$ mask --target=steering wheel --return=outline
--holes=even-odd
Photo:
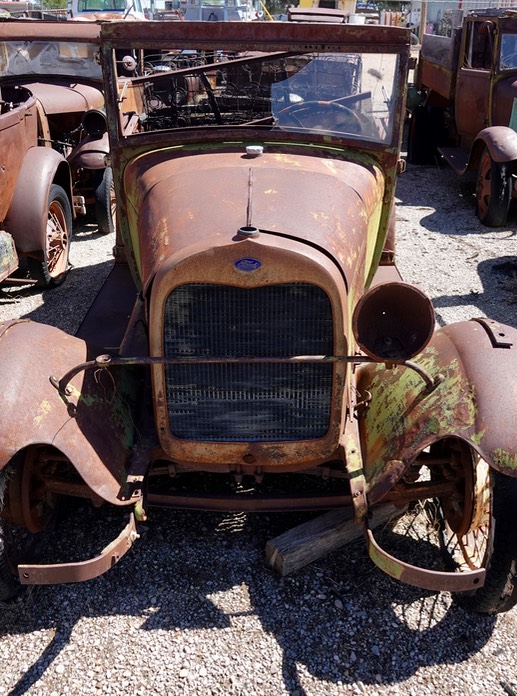
[[[282,122],[285,116],[301,128],[318,128],[324,130],[336,130],[336,125],[340,124],[340,117],[353,122],[351,126],[342,127],[338,130],[344,130],[351,133],[362,133],[362,124],[358,115],[349,107],[334,101],[305,101],[290,105],[278,112],[278,117],[281,125],[289,127],[289,123]],[[321,117],[323,117],[323,125],[321,122]]]

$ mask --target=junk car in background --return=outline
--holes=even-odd
[[[95,577],[114,565],[135,542],[137,521],[149,516],[153,506],[251,512],[351,508],[364,530],[370,558],[391,576],[423,588],[452,591],[474,610],[492,613],[509,609],[517,599],[515,564],[517,556],[516,331],[482,317],[435,330],[432,303],[420,290],[402,281],[395,266],[394,193],[400,157],[410,39],[409,31],[390,27],[275,23],[191,23],[103,24],[102,44],[112,164],[118,200],[118,234],[114,267],[75,337],[37,323],[14,321],[0,326],[0,367],[4,373],[0,454],[4,488],[2,597],[10,597],[23,584],[70,582]],[[31,540],[48,525],[65,494],[128,509],[129,523],[98,556],[79,562],[38,565],[31,556]],[[369,529],[369,512],[388,500],[403,511],[407,505],[432,503],[449,569],[419,567],[384,550]],[[118,66],[120,51],[140,51],[160,58],[158,68],[120,80]]]
[[[0,22],[0,86],[2,110],[0,130],[0,143],[4,158],[3,186],[0,195],[2,202],[2,232],[11,238],[10,247],[16,251],[17,256],[26,258],[30,276],[41,285],[55,285],[63,280],[67,270],[73,218],[90,212],[96,216],[100,231],[106,233],[114,231],[114,195],[111,169],[104,163],[110,147],[104,127],[99,133],[98,123],[104,124],[102,73],[99,56],[99,25],[83,23],[13,21]]]
[[[472,11],[464,18],[461,26],[454,27],[451,37],[424,34],[416,74],[416,86],[425,100],[413,110],[408,145],[409,161],[416,164],[434,162],[436,155],[444,159],[458,175],[477,171],[476,200],[477,214],[483,224],[493,227],[505,226],[512,199],[516,196],[517,154],[517,15],[516,10],[491,8]]]

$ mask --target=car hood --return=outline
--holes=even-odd
[[[102,108],[104,104],[104,98],[102,90],[90,85],[78,83],[73,79],[61,78],[51,83],[41,82],[26,82],[22,85],[29,89],[39,101],[48,115],[55,114],[82,112],[94,108]]]
[[[384,176],[377,165],[295,154],[267,153],[254,157],[239,153],[214,153],[172,157],[169,150],[139,156],[126,167],[124,179],[128,216],[136,262],[140,269],[143,287],[147,286],[162,263],[173,254],[185,255],[187,249],[229,244],[239,228],[246,226],[256,227],[263,232],[303,241],[331,256],[341,268],[349,283],[353,282],[355,274],[367,275],[375,246],[384,191]]]

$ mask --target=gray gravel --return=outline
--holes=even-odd
[[[496,618],[466,614],[444,593],[438,595],[396,583],[372,566],[360,541],[280,581],[263,567],[265,542],[297,522],[293,515],[255,516],[156,511],[142,530],[137,546],[109,573],[86,584],[37,588],[16,606],[0,610],[0,694],[60,695],[65,694],[290,694],[294,695],[371,694],[477,694],[489,696],[517,693],[517,609]],[[456,179],[450,171],[431,168],[409,168],[398,185],[398,261],[405,280],[419,284],[433,299],[440,325],[484,314],[517,327],[517,214],[506,229],[487,230],[474,217],[473,184]],[[97,236],[93,227],[83,227],[76,237],[72,254],[73,271],[63,288],[42,294],[18,288],[0,291],[0,320],[23,315],[74,331],[96,288],[108,272],[112,239]],[[123,524],[119,511],[82,509],[70,512],[68,539],[84,551],[99,549]]]

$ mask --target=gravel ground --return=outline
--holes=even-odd
[[[396,583],[372,566],[362,542],[354,543],[281,581],[263,567],[265,542],[295,524],[293,515],[260,516],[153,511],[134,550],[105,576],[81,585],[37,588],[14,607],[0,609],[0,694],[60,695],[65,694],[288,694],[300,696],[344,694],[477,694],[488,696],[517,693],[517,609],[496,618],[467,614],[444,593],[435,594]],[[433,298],[439,325],[484,314],[517,327],[517,214],[505,229],[484,229],[475,218],[472,183],[456,179],[449,170],[410,167],[398,184],[398,262],[405,280],[416,283]],[[0,319],[23,316],[75,330],[97,287],[108,272],[112,239],[99,237],[93,227],[83,227],[76,236],[72,254],[73,270],[63,288],[42,294],[18,288],[0,291]],[[98,550],[111,533],[123,525],[118,511],[73,510],[66,531],[71,545]],[[401,546],[406,541],[399,526],[394,533],[385,532],[387,541]],[[417,558],[428,549],[424,539],[411,551]],[[68,553],[66,537],[61,545]]]

